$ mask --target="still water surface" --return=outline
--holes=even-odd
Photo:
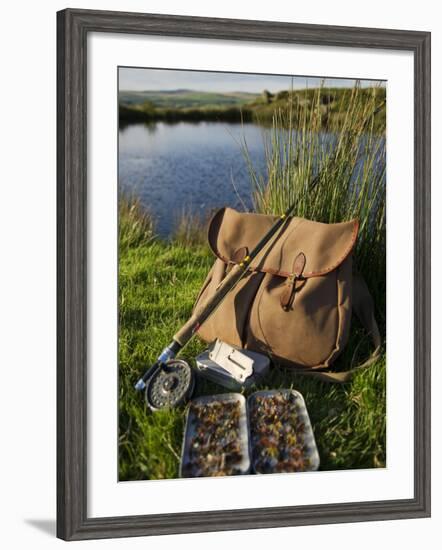
[[[240,209],[251,207],[251,188],[249,175],[238,139],[245,138],[255,170],[265,174],[264,143],[264,133],[269,130],[253,124],[235,124],[211,122],[167,124],[159,122],[151,125],[134,124],[121,128],[119,134],[119,190],[125,194],[139,196],[142,203],[155,215],[157,232],[163,236],[169,235],[177,219],[182,211],[203,215],[212,209],[227,205]]]

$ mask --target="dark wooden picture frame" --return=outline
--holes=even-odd
[[[426,517],[430,516],[430,33],[424,32],[223,19],[68,9],[57,13],[57,253],[57,343],[57,537],[69,540],[198,532]],[[414,56],[414,221],[415,225],[414,268],[414,376],[415,392],[414,415],[414,497],[410,499],[381,501],[148,515],[87,518],[87,215],[87,128],[86,121],[87,87],[87,37],[89,32],[141,34],[167,36],[382,49],[412,51]]]

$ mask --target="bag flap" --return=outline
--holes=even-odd
[[[302,252],[306,259],[303,277],[311,277],[323,275],[335,269],[345,260],[352,250],[356,241],[358,230],[358,220],[341,223],[329,224],[311,221],[294,216],[286,225],[282,233],[273,246],[273,238],[262,252],[252,261],[250,269],[287,277],[292,273],[294,260]],[[235,252],[246,247],[248,252],[252,250],[279,217],[252,213],[242,213],[230,208],[223,208],[215,213],[209,225],[208,234],[209,245],[215,255],[226,263],[238,263],[238,254],[235,258]]]

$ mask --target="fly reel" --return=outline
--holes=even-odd
[[[195,375],[188,363],[180,359],[171,359],[160,365],[150,377],[146,383],[145,394],[146,403],[151,410],[156,411],[162,409],[176,407],[190,399],[195,385]]]

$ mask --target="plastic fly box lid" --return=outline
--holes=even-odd
[[[257,391],[250,395],[247,402],[248,410],[250,437],[250,446],[252,469],[255,473],[285,473],[301,471],[313,471],[319,468],[320,459],[305,401],[302,395],[295,390],[288,389]],[[290,416],[296,420],[278,422],[273,420],[276,413],[278,418],[283,418],[283,407],[290,407],[292,412]],[[257,407],[261,408],[258,413]]]
[[[208,349],[196,357],[196,362],[197,372],[202,376],[230,390],[236,391],[249,388],[260,381],[267,373],[270,367],[270,359],[266,356],[262,354],[248,350],[244,350],[217,340],[210,345]]]
[[[236,393],[228,393],[224,394],[200,397],[190,401],[187,413],[182,447],[179,477],[202,477],[247,474],[250,470],[249,440],[247,410],[246,401],[243,395]]]

